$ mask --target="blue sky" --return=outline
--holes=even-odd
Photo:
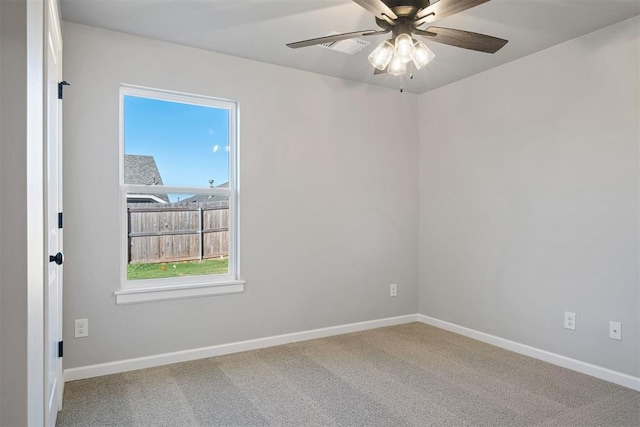
[[[154,157],[164,184],[170,186],[208,187],[210,178],[214,180],[214,186],[228,182],[228,151],[229,135],[228,122],[229,118],[228,111],[223,109],[130,96],[124,96],[124,136],[125,154],[150,155]]]

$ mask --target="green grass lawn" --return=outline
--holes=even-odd
[[[187,262],[165,263],[138,263],[128,265],[127,276],[128,280],[148,279],[167,278],[171,277],[190,276],[218,274],[226,274],[228,271],[228,259],[212,259],[210,260]]]

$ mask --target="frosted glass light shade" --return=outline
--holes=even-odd
[[[376,49],[374,49],[368,57],[370,63],[377,69],[384,70],[390,62],[393,56],[394,50],[393,45],[387,41],[383,41]]]
[[[413,40],[411,39],[410,35],[406,34],[401,34],[396,37],[395,42],[395,52],[394,56],[400,58],[406,63],[411,61],[414,48]]]
[[[394,55],[393,58],[389,64],[387,71],[389,74],[396,75],[402,75],[406,74],[407,70],[407,64],[403,58]]]
[[[423,42],[417,41],[414,46],[412,58],[416,69],[420,70],[421,69],[434,59],[435,55]]]

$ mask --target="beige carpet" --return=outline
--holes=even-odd
[[[65,389],[63,409],[58,418],[57,426],[148,426],[215,426],[443,426],[474,425],[497,426],[551,425],[562,426],[640,426],[640,393],[600,380],[419,323],[412,323],[282,346],[67,383]]]

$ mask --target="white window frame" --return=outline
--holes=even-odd
[[[120,233],[121,244],[120,257],[120,289],[114,292],[117,304],[130,304],[144,302],[244,292],[244,281],[240,279],[239,244],[238,163],[239,146],[238,135],[238,104],[233,101],[203,96],[129,85],[120,85],[119,114],[119,147]],[[133,96],[228,110],[229,116],[229,188],[195,188],[189,187],[132,185],[124,183],[124,96]],[[155,279],[127,280],[128,250],[127,225],[127,193],[136,194],[156,194],[159,188],[165,193],[185,193],[191,195],[221,195],[229,198],[229,237],[228,274]]]

